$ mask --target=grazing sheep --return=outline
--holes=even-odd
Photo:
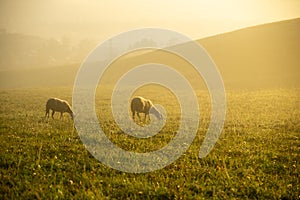
[[[145,113],[145,116],[144,121],[146,121],[147,114],[149,117],[149,111],[152,115],[153,113],[155,117],[161,120],[162,118],[162,116],[157,109],[149,99],[146,99],[142,97],[137,96],[139,97],[134,97],[131,101],[131,105],[132,117],[134,121],[135,112],[136,113],[140,120],[140,116],[139,113]]]
[[[49,111],[52,110],[52,117],[54,120],[54,114],[56,111],[61,113],[60,119],[61,118],[62,118],[64,112],[68,112],[73,120],[74,115],[68,102],[67,101],[56,98],[49,98],[46,104],[46,112],[45,117],[49,117]]]

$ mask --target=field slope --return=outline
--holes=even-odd
[[[231,89],[250,89],[273,88],[300,87],[300,83],[299,79],[300,75],[299,61],[300,43],[299,34],[300,36],[300,18],[290,20],[260,25],[197,40],[207,51],[218,66],[225,83],[225,87]],[[3,68],[0,72],[0,88],[40,87],[63,86],[72,86],[74,82],[80,63],[77,64],[46,68],[42,63],[40,68],[35,65],[36,68],[24,68],[8,69],[9,67]],[[120,65],[121,66],[145,62],[145,56],[136,56],[124,60]],[[171,66],[179,64],[171,59],[166,62]],[[113,74],[118,72],[120,68],[116,68]],[[7,46],[7,51],[11,50],[9,46]],[[187,70],[182,65],[183,71]],[[15,60],[20,59],[16,56]]]

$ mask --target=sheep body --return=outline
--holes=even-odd
[[[71,107],[67,101],[56,98],[49,98],[46,104],[46,112],[45,117],[49,117],[49,113],[51,109],[52,111],[52,118],[54,118],[54,113],[56,112],[60,112],[61,114],[60,118],[61,117],[62,119],[63,113],[68,112],[73,120],[73,113],[71,109]]]
[[[143,120],[146,120],[147,114],[149,117],[149,111],[152,115],[153,113],[158,119],[162,119],[162,116],[157,109],[149,99],[146,99],[142,97],[138,96],[135,96],[131,101],[131,107],[132,117],[134,120],[135,114],[136,112],[140,120],[140,116],[139,113],[144,113],[145,115],[145,119]]]

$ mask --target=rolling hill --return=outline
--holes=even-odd
[[[272,23],[243,29],[236,31],[198,40],[200,44],[202,44],[213,58],[220,70],[227,87],[242,88],[280,87],[300,87],[300,80],[299,82],[300,75],[300,18],[296,19]]]
[[[300,18],[250,27],[235,31],[197,40],[207,51],[216,63],[222,75],[226,89],[248,89],[273,88],[300,87],[300,26]],[[26,69],[8,69],[0,71],[0,88],[46,87],[65,86],[72,86],[78,69],[81,64],[76,64],[57,67]],[[122,63],[122,65],[127,65],[139,64],[138,60],[143,60],[148,54],[131,57]]]

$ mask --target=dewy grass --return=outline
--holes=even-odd
[[[161,170],[143,174],[129,174],[112,169],[99,162],[87,151],[79,138],[70,118],[66,113],[61,121],[58,114],[55,119],[44,120],[45,104],[48,97],[54,96],[71,101],[71,88],[66,88],[46,89],[2,90],[0,97],[0,140],[1,144],[0,159],[0,199],[9,199],[105,199],[206,199],[210,198],[223,199],[299,199],[300,195],[299,171],[300,121],[300,90],[231,91],[227,93],[227,113],[225,125],[222,135],[211,153],[203,159],[198,158],[198,152],[206,132],[210,113],[209,103],[204,92],[197,92],[201,113],[201,120],[197,136],[188,150],[175,162]],[[168,120],[165,127],[154,137],[147,139],[136,139],[122,132],[114,122],[110,111],[110,100],[99,95],[96,99],[96,109],[99,113],[99,121],[107,136],[116,145],[129,151],[142,152],[149,152],[159,149],[168,143],[175,136],[179,121],[177,103],[163,103],[170,102],[167,95],[161,95],[155,101],[164,106],[168,113]],[[141,95],[147,95],[155,99],[156,92],[141,93]]]

